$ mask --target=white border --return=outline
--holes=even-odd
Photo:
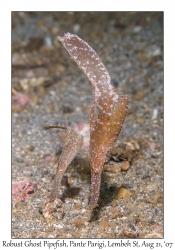
[[[175,31],[174,26],[175,22],[174,7],[173,1],[149,1],[110,1],[95,1],[88,0],[87,2],[83,1],[75,1],[70,0],[64,1],[55,1],[51,0],[47,1],[38,1],[34,0],[26,1],[15,0],[11,1],[7,0],[1,3],[0,28],[0,33],[1,37],[0,42],[1,59],[0,68],[0,84],[1,88],[0,95],[0,117],[1,121],[0,136],[0,188],[1,192],[0,207],[0,239],[6,240],[10,240],[11,234],[11,179],[11,96],[11,11],[78,11],[160,11],[164,11],[164,34],[165,48],[164,52],[165,62],[165,80],[164,85],[165,95],[164,93],[165,101],[164,111],[165,113],[165,132],[164,136],[165,160],[165,193],[165,206],[164,204],[165,212],[165,233],[164,235],[167,242],[174,242],[175,205],[174,184],[175,175],[174,177],[175,162],[174,158],[175,150],[175,97],[174,93],[175,79],[174,73],[175,71],[175,57],[174,53],[175,49]]]

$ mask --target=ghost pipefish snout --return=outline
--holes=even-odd
[[[94,87],[94,100],[90,106],[90,154],[91,176],[91,192],[90,196],[89,209],[95,208],[98,204],[99,194],[100,194],[101,176],[106,155],[112,147],[114,143],[117,139],[122,127],[128,108],[129,97],[127,95],[123,96],[118,95],[111,83],[110,76],[104,65],[99,57],[95,51],[84,41],[74,34],[66,33],[64,37],[57,37],[62,43],[65,48],[78,65],[83,71],[91,82]]]

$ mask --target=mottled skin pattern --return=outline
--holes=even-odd
[[[80,149],[83,144],[83,137],[73,129],[69,127],[59,126],[47,126],[43,128],[45,129],[56,128],[66,129],[68,130],[68,134],[67,139],[62,152],[58,163],[57,170],[54,180],[53,187],[50,196],[50,202],[54,201],[57,197],[58,191],[61,184],[61,181],[66,170],[68,166],[74,158],[77,153]]]
[[[114,88],[110,82],[110,78],[109,74],[101,60],[93,49],[84,41],[77,36],[69,33],[68,33],[63,37],[59,37],[59,39],[68,52],[78,65],[82,69],[89,79],[94,87],[94,101],[90,107],[90,154],[91,176],[91,193],[90,198],[89,209],[92,209],[98,206],[98,202],[100,190],[101,180],[101,173],[102,173],[106,155],[113,145],[113,144],[117,139],[120,132],[127,112],[129,99],[128,96],[119,96]]]
[[[114,143],[117,139],[122,127],[127,110],[128,106],[128,96],[119,96],[117,104],[113,107],[111,111],[111,115],[110,115],[99,110],[98,116],[95,121],[94,114],[95,104],[91,104],[90,131],[90,154],[91,174],[92,172],[91,179],[91,196],[90,201],[89,208],[93,208],[97,206],[98,199],[100,190],[101,179],[101,175],[106,156],[108,152],[112,147]]]

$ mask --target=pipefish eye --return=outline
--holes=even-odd
[[[82,70],[95,88],[94,91],[94,100],[90,107],[90,154],[91,176],[91,190],[89,206],[90,209],[97,207],[100,192],[101,176],[107,153],[108,153],[117,139],[120,132],[127,112],[129,99],[128,96],[119,96],[116,89],[112,86],[110,76],[106,68],[97,54],[88,44],[76,35],[68,33],[63,37],[58,38],[70,55]],[[54,197],[58,187],[58,182],[60,186],[60,180],[69,163],[70,163],[82,145],[82,138],[78,135],[76,135],[75,131],[68,127],[64,128],[68,130],[68,138],[60,158],[58,169],[52,194],[52,198]],[[48,126],[47,129],[55,126]],[[59,172],[60,168],[64,172]]]

